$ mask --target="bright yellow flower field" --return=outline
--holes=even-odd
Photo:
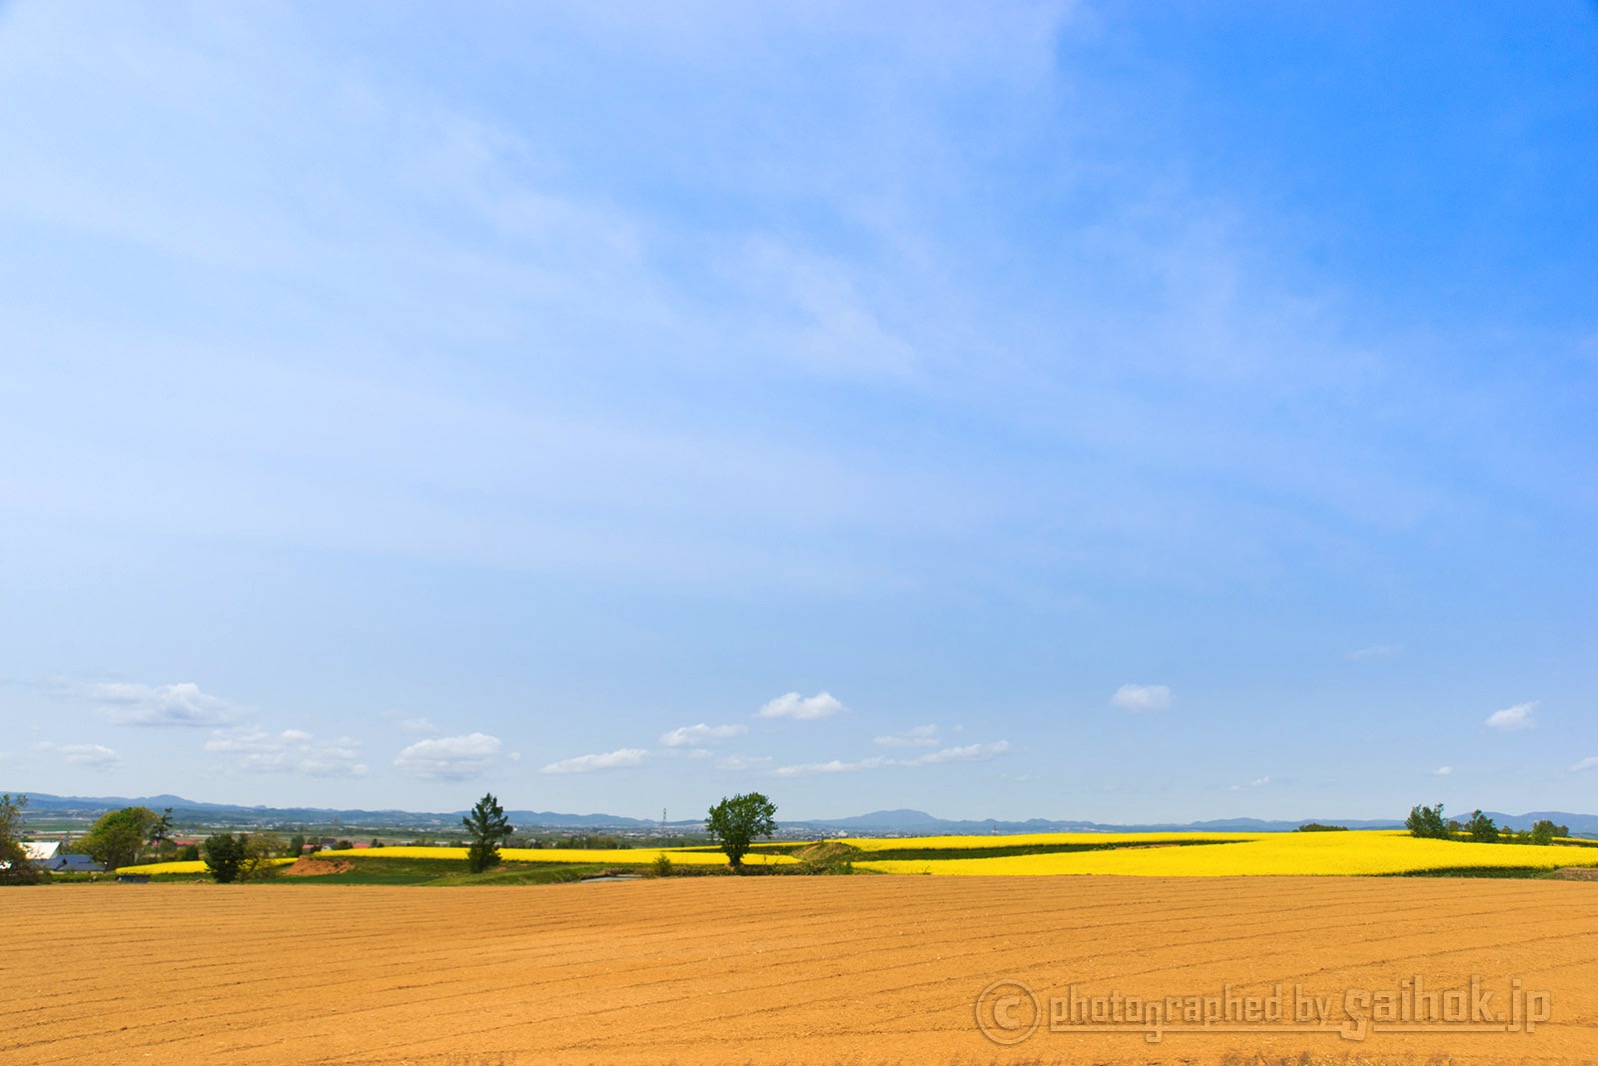
[[[155,863],[120,867],[115,872],[119,874],[147,874],[154,875],[177,874],[202,874],[207,870],[204,861],[172,861],[161,863]],[[277,866],[292,864],[295,860],[291,858],[266,859],[267,864]]]
[[[1493,844],[1417,839],[1402,830],[1369,831],[1205,835],[1200,839],[1225,839],[1225,843],[1158,846],[1174,839],[1194,839],[1171,834],[1121,835],[1072,834],[1016,838],[998,837],[940,838],[870,841],[874,849],[924,847],[950,850],[951,858],[931,860],[860,860],[856,868],[898,874],[979,875],[1028,875],[1085,874],[1150,876],[1376,875],[1465,867],[1525,867],[1598,866],[1598,848]],[[1108,850],[972,859],[954,857],[962,847],[995,847],[1013,842],[1030,844],[1100,842],[1113,840],[1151,845]],[[867,851],[866,841],[849,841]]]
[[[617,865],[645,865],[653,863],[659,855],[666,854],[675,865],[725,866],[727,859],[723,853],[668,848],[662,849],[569,849],[555,848],[535,849],[501,848],[501,861]],[[407,858],[466,859],[467,847],[416,847],[398,846],[375,849],[319,853],[320,858],[351,858],[358,859]],[[764,855],[752,852],[744,857],[745,865],[791,863],[796,861],[786,856]]]
[[[1154,845],[1166,842],[1191,842],[1197,840],[1230,841],[1252,840],[1262,835],[1255,833],[1105,833],[1080,832],[1072,833],[1029,834],[994,836],[942,836],[907,838],[840,838],[840,842],[867,852],[913,848],[955,851],[1004,847],[1074,844],[1111,844]]]

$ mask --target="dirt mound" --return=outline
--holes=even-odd
[[[822,866],[831,866],[850,862],[865,857],[861,850],[850,845],[838,842],[823,842],[793,853],[795,858],[806,864]]]
[[[298,860],[280,871],[281,876],[302,877],[313,877],[344,872],[353,868],[354,864],[348,860],[324,860],[306,857]]]
[[[1598,881],[1598,868],[1578,867],[1566,867],[1554,871],[1551,876],[1554,879],[1565,880]]]

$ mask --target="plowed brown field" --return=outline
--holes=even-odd
[[[531,1066],[540,1063],[1197,1063],[1279,1061],[1306,1051],[1332,1060],[1577,1063],[1598,1061],[1598,884],[1548,881],[1314,878],[1183,879],[854,877],[710,878],[531,887],[430,889],[286,884],[260,886],[130,885],[11,889],[0,894],[0,1063],[406,1063]],[[1551,1017],[1530,1033],[1483,1022],[1445,1024],[1441,1032],[1373,1032],[1353,1041],[1330,1031],[1293,1031],[1295,992],[1336,1004],[1331,1024],[1346,1023],[1345,994],[1399,997],[1418,974],[1426,991],[1467,989],[1474,974],[1492,1012],[1509,1010],[1517,995]],[[1228,1031],[1168,1032],[1155,1044],[1136,1028],[1050,1025],[1050,998],[1091,1014],[1093,997],[1222,998],[1228,984],[1234,996],[1283,994],[1284,1022],[1239,1021]],[[1001,1039],[1025,1035],[1034,997],[1044,1010],[1037,1032],[1012,1047],[990,1042],[977,1024],[998,1014]],[[1001,988],[978,1010],[978,994],[1001,979],[1027,986]]]

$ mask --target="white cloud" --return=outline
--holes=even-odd
[[[939,742],[937,726],[929,724],[915,727],[900,733],[876,737],[873,743],[883,747],[936,747]]]
[[[1404,651],[1403,645],[1374,645],[1367,647],[1349,651],[1345,653],[1345,659],[1352,661],[1360,661],[1386,659],[1396,657]]]
[[[853,762],[844,762],[840,760],[833,760],[823,763],[802,764],[779,767],[773,773],[780,777],[793,777],[858,772],[893,765],[895,761],[882,757],[873,757]]]
[[[812,697],[804,698],[797,692],[789,692],[768,702],[757,712],[757,716],[763,718],[792,718],[798,720],[818,720],[827,718],[847,710],[845,706],[828,692],[823,691]]]
[[[716,769],[734,771],[758,769],[768,765],[774,761],[772,757],[766,756],[729,756],[715,762]]]
[[[1483,723],[1486,728],[1502,732],[1516,731],[1534,728],[1536,724],[1532,717],[1539,701],[1530,701],[1494,712]]]
[[[108,772],[122,766],[122,759],[114,749],[98,744],[67,744],[69,745],[51,746],[67,763],[86,767],[99,772]]]
[[[680,727],[661,735],[660,742],[663,746],[676,748],[695,746],[711,741],[745,735],[748,731],[748,726],[741,724],[725,725],[712,727],[703,722],[692,726]]]
[[[619,749],[608,753],[583,755],[545,765],[540,772],[547,774],[563,774],[592,772],[610,769],[632,767],[640,765],[648,753],[645,749]]]
[[[1116,692],[1110,701],[1113,705],[1122,709],[1137,712],[1164,710],[1172,706],[1173,698],[1171,689],[1164,685],[1150,685],[1124,684]]]
[[[257,727],[241,727],[230,731],[217,731],[204,747],[207,752],[238,755],[237,769],[260,773],[298,773],[315,777],[363,777],[369,773],[369,767],[360,761],[360,743],[346,736],[330,742],[317,742],[311,733],[291,728],[274,734]]]
[[[233,721],[238,716],[238,709],[223,699],[203,692],[192,682],[154,686],[130,682],[89,684],[82,692],[87,698],[102,705],[102,714],[110,722],[117,725],[142,726],[212,727]]]
[[[1598,756],[1588,756],[1573,764],[1570,768],[1570,772],[1583,772],[1598,768]]]
[[[1245,785],[1238,785],[1236,784],[1229,786],[1229,791],[1237,792],[1261,788],[1269,784],[1270,780],[1269,776],[1263,776],[1252,781]]]
[[[416,777],[455,781],[464,780],[479,776],[491,768],[502,747],[502,742],[493,736],[475,732],[468,735],[421,740],[403,749],[395,758],[394,765],[404,772]]]
[[[419,734],[436,734],[440,729],[425,716],[416,716],[401,719],[398,724],[402,731]]]
[[[1010,749],[1007,740],[984,744],[980,743],[945,749],[907,760],[901,760],[898,764],[908,766],[919,766],[961,761],[986,761],[1005,753]]]
[[[1450,776],[1453,772],[1453,766],[1445,765],[1439,767],[1433,771],[1433,775],[1438,776]]]

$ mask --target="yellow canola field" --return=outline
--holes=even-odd
[[[203,861],[169,861],[171,862],[156,863],[119,867],[115,872],[119,874],[205,874],[206,866]],[[291,858],[265,859],[267,865],[279,866],[292,864],[295,860]]]
[[[728,862],[724,853],[673,849],[574,849],[552,848],[535,849],[501,848],[500,853],[502,861],[617,865],[646,865],[654,862],[663,853],[676,865],[724,866]],[[380,859],[385,858],[458,859],[464,861],[467,855],[466,847],[417,847],[397,846],[355,851],[325,852],[318,854],[322,858]],[[788,856],[759,854],[752,852],[743,857],[745,866],[796,862]]]
[[[855,868],[900,874],[1035,876],[1069,874],[1160,876],[1380,875],[1466,867],[1525,867],[1598,866],[1598,850],[1578,847],[1490,844],[1418,839],[1401,830],[1298,833],[1230,834],[1227,843],[1143,847],[991,858],[916,860],[859,860]],[[1009,838],[981,837],[967,847],[992,846]],[[1073,838],[1024,838],[1035,843],[1076,843]],[[1172,839],[1166,834],[1146,838],[1150,845]],[[901,847],[920,846],[918,841],[892,842]]]
[[[905,849],[954,851],[1003,847],[1062,845],[1112,845],[1153,846],[1165,843],[1190,843],[1196,841],[1240,841],[1257,839],[1262,833],[1202,833],[1180,832],[1152,833],[1111,833],[1079,832],[1065,833],[971,836],[938,836],[907,838],[838,838],[840,842],[867,852]]]
[[[674,865],[725,866],[727,861],[724,853],[671,849],[533,849],[501,848],[502,862],[526,862],[612,865],[652,865],[660,854],[668,855]],[[429,859],[466,861],[466,847],[426,847],[394,846],[319,852],[315,857],[326,860],[379,861],[386,859]],[[117,873],[148,874],[199,874],[205,872],[205,863],[198,861],[148,864],[118,868]],[[788,864],[798,861],[784,855],[768,855],[751,852],[743,860],[746,866]],[[274,866],[292,864],[292,857],[269,860]]]

